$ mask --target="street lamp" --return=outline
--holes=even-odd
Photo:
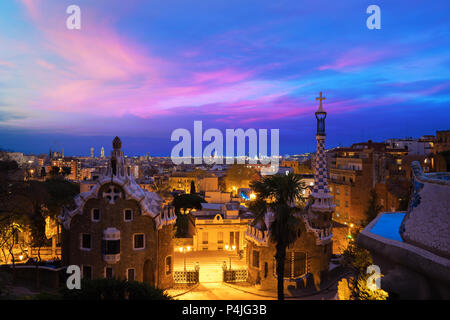
[[[234,245],[231,246],[231,247],[227,244],[226,246],[225,244],[225,249],[230,252],[236,250],[236,246]],[[229,268],[231,271],[231,255],[229,255]]]
[[[186,253],[189,252],[190,252],[191,248],[190,246],[185,246],[187,247],[179,247],[179,251],[184,254],[184,271],[186,271]]]

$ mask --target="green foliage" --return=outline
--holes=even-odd
[[[276,268],[278,281],[278,299],[283,301],[284,297],[283,285],[284,277],[284,264],[287,247],[295,242],[299,235],[300,222],[294,215],[298,210],[294,203],[301,197],[304,186],[297,175],[291,174],[287,175],[276,175],[266,176],[260,181],[253,181],[250,186],[256,194],[256,200],[252,201],[249,206],[261,218],[266,214],[268,210],[272,211],[274,215],[274,219],[269,228],[271,242],[275,243],[276,251],[275,255],[277,266]]]
[[[229,190],[233,186],[239,186],[243,187],[242,183],[245,181],[251,181],[259,179],[259,174],[254,168],[250,168],[245,165],[241,164],[235,164],[226,170],[226,174],[223,180],[223,184],[224,189]]]
[[[195,184],[193,180],[191,181],[190,190],[190,194],[195,194],[196,192]]]
[[[367,267],[373,264],[373,260],[369,251],[357,245],[356,240],[359,232],[355,231],[352,235],[352,238],[343,254],[344,258],[344,265],[355,270],[357,277],[355,278],[349,278],[348,287],[350,291],[350,299],[357,300],[386,300],[388,293],[380,289],[376,290],[372,290],[367,287],[367,281],[370,274],[366,274]]]
[[[60,173],[60,168],[57,166],[52,166],[50,172],[49,171],[50,176],[58,176]]]
[[[344,265],[348,266],[348,267],[352,268],[359,273],[365,273],[368,266],[374,263],[369,251],[357,245],[356,240],[358,236],[359,232],[355,230],[351,235],[352,237],[343,253],[344,261]]]
[[[61,172],[63,176],[67,176],[71,174],[71,168],[69,167],[62,167],[62,172]]]
[[[59,214],[62,206],[66,205],[72,201],[75,196],[79,193],[79,185],[65,180],[53,179],[48,179],[43,183],[48,195],[45,204],[48,209],[51,216],[55,216]]]
[[[10,273],[8,272],[2,272],[0,269],[0,300],[5,299],[7,299],[10,295],[10,286],[12,282],[12,277]]]
[[[180,238],[184,238],[188,237],[189,225],[189,216],[185,214],[179,214],[178,213],[177,218],[175,225],[175,229],[176,229],[175,233],[175,237]]]
[[[201,197],[197,195],[193,194],[181,194],[183,195],[178,195],[173,198],[172,204],[174,207],[177,214],[181,214],[181,209],[185,210],[188,209],[195,209],[200,210],[201,208],[201,203],[206,203],[206,201]]]
[[[82,280],[81,285],[81,289],[77,290],[77,289],[70,290],[66,288],[61,289],[61,295],[64,300],[169,300],[173,299],[162,290],[141,282],[129,281],[118,279],[95,279],[93,280]]]
[[[381,289],[372,290],[367,287],[367,281],[370,275],[368,274],[363,274],[365,275],[360,275],[356,283],[355,290],[353,290],[353,292],[352,297],[357,300],[386,300],[388,297],[388,293],[385,291]]]
[[[378,195],[377,194],[375,190],[376,189],[371,189],[370,194],[369,204],[367,209],[365,213],[366,218],[365,225],[369,224],[373,219],[375,219],[382,209],[383,208],[379,203]]]

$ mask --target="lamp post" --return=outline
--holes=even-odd
[[[179,248],[179,250],[182,254],[183,252],[184,260],[184,271],[186,271],[186,253],[190,251],[191,247],[189,246],[183,247],[183,246]]]
[[[230,247],[229,245],[225,245],[225,249],[230,252],[235,250],[237,248],[235,247],[237,246],[233,245]],[[231,255],[229,255],[229,270],[231,270]]]

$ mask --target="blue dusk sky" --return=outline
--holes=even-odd
[[[409,136],[418,137],[450,128],[450,1],[320,0],[267,1],[263,0],[166,0],[162,1],[74,0],[5,0],[0,2],[0,148],[29,153],[46,153],[51,148],[64,148],[66,155],[88,155],[92,146],[98,155],[103,145],[108,153],[115,135],[122,138],[124,152],[129,155],[168,155],[176,143],[170,141],[171,132],[179,127],[193,131],[193,120],[202,120],[204,129],[266,128],[280,130],[280,154],[294,154],[313,151],[315,147],[315,111],[318,105],[315,99],[322,90],[325,97],[327,147],[342,146],[370,139],[376,141]],[[81,30],[69,30],[66,26],[68,5],[78,5],[81,10]],[[373,4],[381,7],[381,29],[369,30],[366,25],[368,6]]]

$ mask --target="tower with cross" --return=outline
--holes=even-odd
[[[317,130],[316,134],[317,144],[315,164],[314,183],[314,193],[328,193],[327,170],[327,166],[325,150],[325,119],[327,114],[323,108],[322,101],[326,99],[326,98],[322,96],[322,92],[320,92],[320,96],[315,99],[321,102],[320,103],[319,107],[315,114],[317,121]]]
[[[173,236],[173,227],[176,221],[175,208],[170,204],[171,198],[165,199],[156,193],[145,190],[135,181],[122,150],[122,143],[119,137],[115,137],[112,144],[113,148],[108,166],[93,183],[91,189],[76,196],[74,200],[74,205],[63,209],[59,219],[63,227],[62,236],[62,260],[65,265],[82,265],[82,276],[89,279],[98,278],[124,278],[130,281],[140,281],[164,289],[171,287],[173,283],[173,253],[174,249]]]
[[[315,227],[320,239],[330,241],[331,243],[332,231],[331,226],[332,216],[335,207],[332,196],[329,191],[328,184],[327,162],[325,148],[325,139],[326,135],[325,130],[325,119],[327,115],[323,107],[322,101],[325,99],[320,91],[320,95],[316,99],[319,103],[319,107],[315,114],[317,121],[317,128],[316,135],[317,145],[315,157],[314,178],[314,183],[312,195],[310,202],[310,217],[309,219]],[[321,241],[325,244],[327,241]]]

